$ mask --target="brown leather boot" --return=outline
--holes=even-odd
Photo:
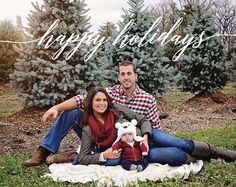
[[[195,156],[199,158],[204,157],[215,158],[221,158],[225,160],[227,162],[232,162],[236,161],[236,151],[229,150],[205,143],[206,142],[193,141],[195,146],[195,148],[191,155]]]
[[[197,162],[196,161],[196,158],[188,154],[187,155],[187,161],[186,159],[185,164],[188,164],[192,162],[193,163]]]
[[[46,162],[49,165],[55,163],[66,163],[74,161],[72,160],[79,154],[75,151],[68,151],[64,152],[51,155],[47,157]]]
[[[196,158],[188,154],[187,155],[187,161],[186,159],[185,164],[188,164],[192,162],[193,163],[197,162],[196,161]],[[197,174],[198,175],[202,176],[206,174],[206,171],[203,165],[201,169]]]
[[[27,160],[24,162],[22,164],[23,167],[31,167],[40,165],[44,163],[45,163],[46,159],[51,153],[50,151],[40,146],[39,146],[34,155],[31,159]]]

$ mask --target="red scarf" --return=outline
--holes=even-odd
[[[110,111],[109,111],[104,114],[104,124],[95,118],[93,114],[88,117],[88,123],[92,132],[93,136],[95,137],[95,141],[97,145],[104,147],[109,146],[111,146],[114,140],[115,127],[114,126],[114,113]]]

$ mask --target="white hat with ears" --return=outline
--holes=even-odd
[[[117,138],[113,144],[114,144],[119,141],[124,133],[132,133],[135,141],[139,142],[144,140],[144,138],[136,135],[136,128],[137,122],[134,118],[132,121],[131,119],[131,122],[116,123],[115,126],[118,130],[117,134]]]

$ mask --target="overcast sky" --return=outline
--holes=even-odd
[[[127,0],[85,0],[86,5],[87,3],[87,8],[90,8],[90,11],[88,12],[88,16],[92,16],[90,21],[93,26],[91,29],[96,30],[99,26],[108,21],[115,23],[120,19],[123,14],[122,7],[124,8],[128,7]],[[23,20],[23,25],[27,27],[27,23],[26,18],[30,12],[30,10],[34,10],[30,2],[34,2],[38,1],[41,5],[42,4],[43,0],[0,0],[0,20],[7,19],[5,18],[10,19],[15,23],[17,15],[21,16]],[[147,6],[156,5],[161,0],[145,0],[145,5]]]

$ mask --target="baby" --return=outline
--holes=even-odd
[[[116,124],[116,128],[118,128],[118,136],[112,147],[112,152],[117,153],[121,150],[122,150],[121,155],[122,158],[121,165],[124,169],[129,170],[137,170],[138,172],[142,171],[148,166],[148,162],[146,158],[143,158],[143,156],[147,156],[148,155],[147,148],[142,142],[143,138],[139,136],[136,136],[136,127],[137,121],[135,120],[130,121],[132,122],[125,122],[121,124],[119,123]]]

